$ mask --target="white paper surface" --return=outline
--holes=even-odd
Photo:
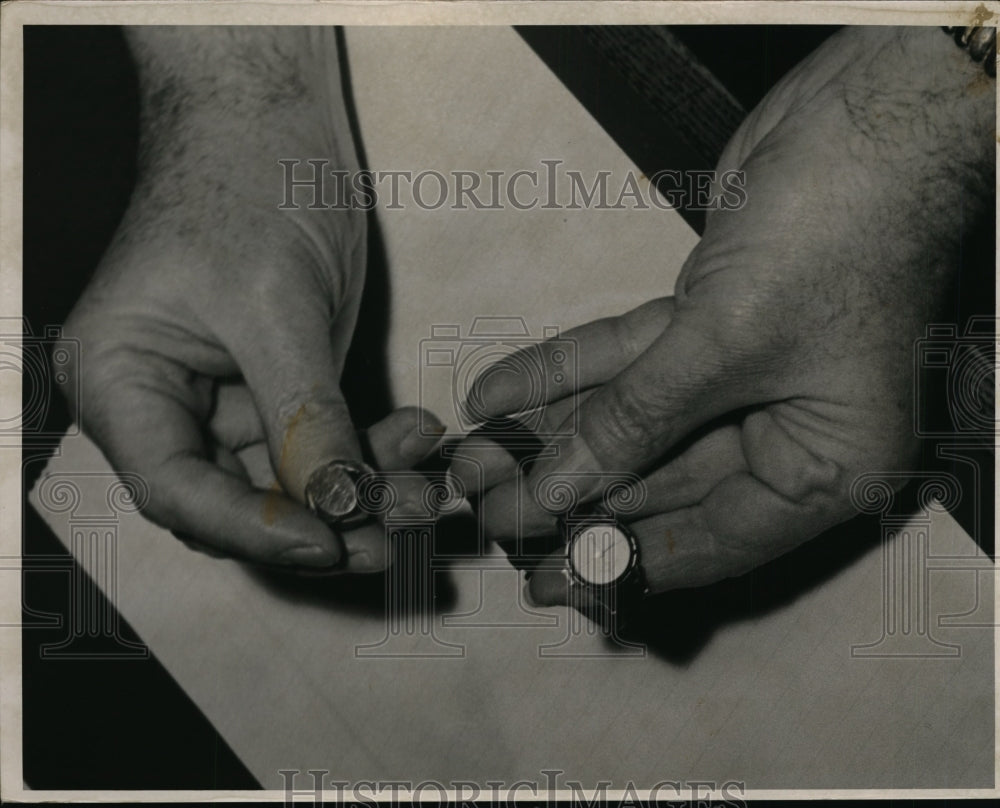
[[[883,552],[879,543],[782,606],[725,620],[691,653],[610,654],[606,643],[594,635],[568,635],[572,616],[562,608],[527,612],[519,598],[521,579],[499,553],[438,576],[457,593],[448,615],[434,618],[434,641],[419,633],[388,636],[384,611],[343,595],[341,582],[277,583],[237,564],[198,555],[136,514],[117,521],[117,607],[265,787],[283,788],[280,769],[321,769],[340,780],[544,780],[542,769],[559,769],[589,787],[602,780],[648,787],[661,780],[741,781],[749,788],[980,787],[993,785],[993,629],[938,625],[938,617],[986,605],[976,616],[992,622],[992,575],[972,570],[926,571],[928,624],[909,626],[910,648],[958,650],[955,656],[858,658],[851,647],[880,641],[885,628]],[[397,404],[424,403],[449,421],[450,389],[417,393],[420,344],[439,323],[467,326],[475,315],[521,316],[533,331],[549,324],[565,328],[667,294],[696,237],[676,213],[657,211],[422,211],[410,209],[380,214],[390,272],[390,377]],[[355,29],[347,32],[352,78],[369,166],[384,169],[537,169],[541,159],[562,159],[568,167],[621,174],[631,168],[627,158],[510,29]],[[38,511],[67,544],[78,514],[103,508],[108,479],[80,475],[108,470],[98,450],[84,438],[72,437],[50,464],[31,499],[61,476],[75,480],[85,499],[75,512]],[[908,526],[930,531],[930,554],[975,559],[975,545],[948,515],[937,513]],[[697,616],[671,613],[665,619],[687,625]],[[432,653],[425,658],[378,655]],[[888,641],[875,651],[905,647]]]

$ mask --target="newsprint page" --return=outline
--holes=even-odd
[[[996,215],[998,2],[535,2],[531,0],[219,2],[25,0],[0,4],[0,797],[5,802],[256,802],[335,806],[488,804],[742,807],[760,800],[989,798],[998,796],[996,662]]]

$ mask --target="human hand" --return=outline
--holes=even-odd
[[[301,505],[310,473],[333,459],[361,460],[361,449],[339,385],[364,283],[366,234],[364,212],[352,209],[279,209],[284,188],[279,158],[322,159],[346,171],[358,167],[340,88],[335,47],[330,30],[279,28],[155,28],[129,29],[130,45],[138,63],[142,100],[140,174],[129,208],[96,274],[66,323],[65,333],[80,340],[82,361],[65,388],[80,413],[83,426],[117,469],[142,475],[150,488],[147,516],[203,546],[257,562],[326,568],[338,563],[348,571],[378,570],[385,564],[383,531],[375,525],[338,535]],[[253,487],[242,462],[264,438],[276,486],[271,492]],[[379,458],[397,466],[415,462],[430,450],[427,440],[419,439]],[[372,435],[399,434],[406,415],[389,419]]]
[[[913,344],[943,312],[964,227],[987,210],[993,186],[994,85],[939,29],[846,29],[830,39],[774,89],[732,138],[717,169],[745,171],[747,200],[743,209],[710,214],[704,237],[685,263],[672,297],[653,301],[623,316],[590,323],[559,337],[576,340],[580,369],[575,387],[547,386],[552,433],[564,433],[557,420],[573,412],[579,426],[575,436],[553,440],[558,457],[540,459],[528,475],[511,478],[511,462],[493,460],[481,506],[487,534],[497,540],[554,531],[555,519],[538,500],[541,481],[563,475],[587,500],[615,476],[646,474],[647,502],[632,517],[652,591],[704,584],[747,571],[852,516],[850,484],[861,472],[912,469],[917,442],[913,433]],[[479,409],[493,415],[517,413],[539,392],[518,368],[549,364],[545,343],[528,358],[516,358],[485,374],[473,391]],[[541,603],[567,602],[563,577],[542,572],[531,578],[531,594]]]

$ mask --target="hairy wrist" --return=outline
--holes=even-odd
[[[858,29],[851,32],[859,56],[855,66],[844,74],[844,96],[849,115],[858,132],[872,142],[903,153],[936,155],[942,162],[983,171],[989,170],[994,161],[995,125],[995,81],[940,29],[924,28],[880,28]]]
[[[858,161],[895,178],[894,193],[898,207],[912,212],[911,226],[930,233],[944,230],[954,234],[993,208],[995,168],[995,81],[939,28],[868,28],[849,31],[856,60],[842,73],[843,100],[853,133],[849,149]]]
[[[222,102],[253,108],[275,107],[299,101],[309,93],[307,80],[311,75],[311,55],[305,28],[190,27],[155,27],[126,27],[126,38],[137,65],[144,95],[169,93],[190,108]]]
[[[331,32],[297,27],[158,27],[126,28],[126,35],[136,63],[140,81],[142,137],[140,163],[146,167],[158,164],[164,156],[175,162],[188,156],[202,162],[208,154],[230,153],[244,160],[260,156],[270,163],[287,156],[324,157],[348,167],[355,159],[340,83],[335,40]]]

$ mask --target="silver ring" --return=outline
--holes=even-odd
[[[354,527],[371,520],[371,516],[360,507],[357,489],[358,481],[367,474],[375,473],[365,462],[338,459],[321,466],[312,472],[305,488],[305,498],[307,506],[325,522],[332,527],[339,528]]]

